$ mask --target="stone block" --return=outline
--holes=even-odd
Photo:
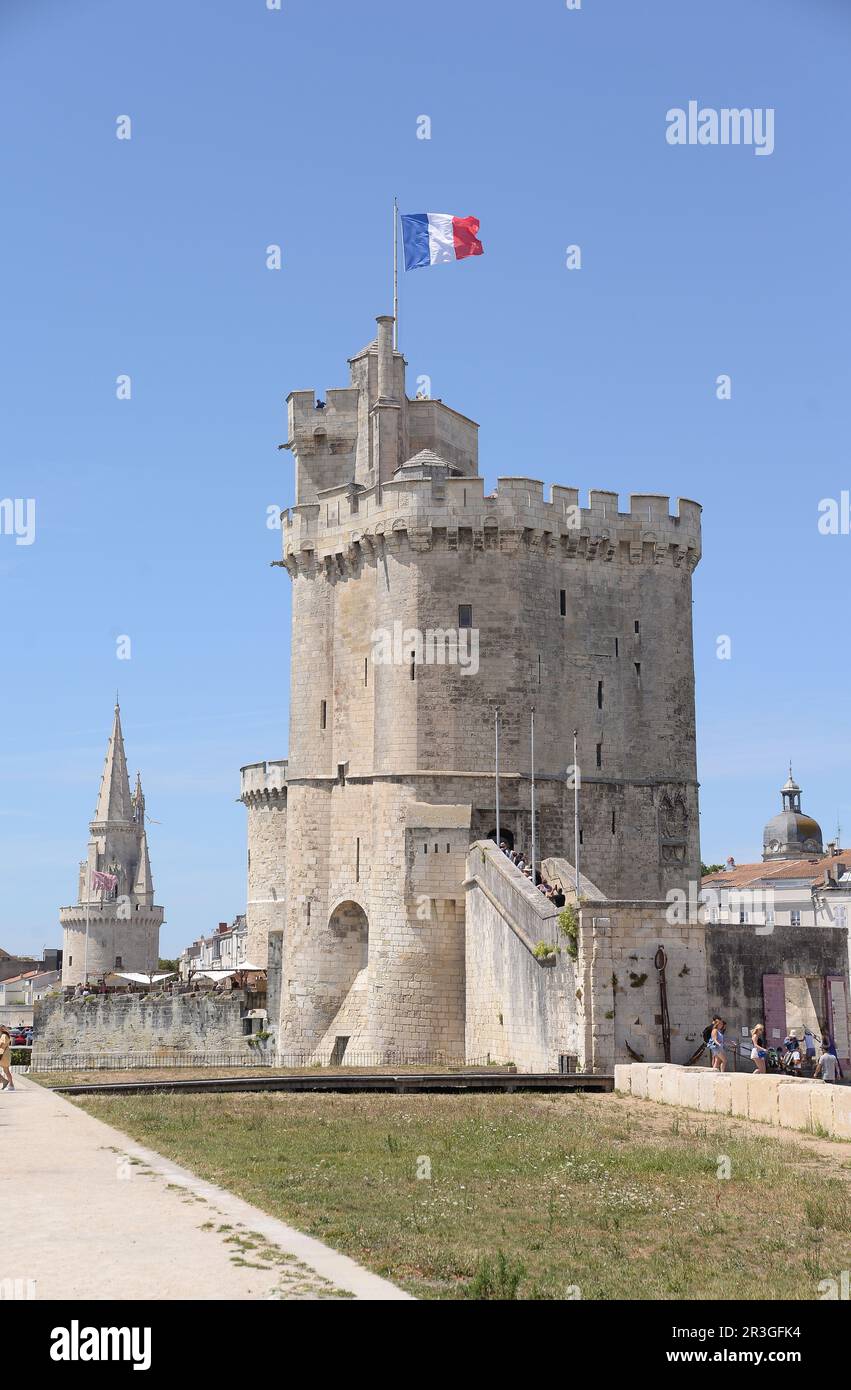
[[[630,1080],[631,1094],[637,1095],[643,1099],[647,1099],[647,1075],[649,1068],[649,1062],[634,1062],[630,1069]]]
[[[697,1069],[686,1068],[681,1071],[677,1078],[677,1087],[679,1104],[692,1109],[700,1109],[700,1088],[701,1076]]]
[[[829,1084],[829,1088],[833,1097],[833,1121],[832,1134],[834,1138],[847,1140],[851,1140],[851,1087]]]
[[[654,1101],[662,1103],[663,1098],[662,1087],[664,1068],[664,1064],[649,1064],[647,1072],[647,1098]]]
[[[789,1084],[789,1078],[777,1077],[755,1073],[746,1077],[748,1089],[748,1114],[750,1119],[763,1123],[779,1125],[779,1091],[782,1086]]]
[[[730,1073],[729,1077],[730,1087],[730,1113],[734,1116],[747,1118],[749,1114],[749,1090],[751,1079],[749,1075],[742,1073]]]
[[[617,1092],[623,1094],[632,1094],[632,1081],[631,1074],[633,1069],[630,1065],[624,1064],[616,1064],[614,1068],[614,1085]]]
[[[813,1132],[823,1131],[827,1135],[833,1135],[834,1115],[833,1095],[834,1085],[815,1080],[810,1091],[810,1125]]]
[[[708,1112],[728,1115],[732,1114],[733,1075],[726,1073],[720,1073],[707,1069],[701,1073],[700,1082],[700,1108]]]
[[[785,1128],[807,1131],[811,1128],[811,1091],[818,1083],[803,1079],[790,1079],[778,1087],[778,1109],[780,1125]]]
[[[680,1085],[683,1069],[666,1063],[661,1069],[662,1074],[661,1089],[661,1098],[664,1104],[676,1105],[680,1103]]]

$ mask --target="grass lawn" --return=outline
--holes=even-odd
[[[851,1258],[851,1151],[832,1145],[829,1160],[800,1144],[750,1134],[741,1124],[611,1095],[358,1096],[273,1094],[88,1098],[75,1103],[139,1141],[342,1251],[421,1298],[620,1299],[725,1298],[818,1297],[818,1282],[848,1269]],[[725,1158],[729,1160],[729,1179],[717,1176]]]

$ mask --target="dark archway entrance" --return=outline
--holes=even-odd
[[[512,831],[501,826],[500,833],[500,839],[499,843],[504,843],[510,851],[514,848],[514,835]],[[497,843],[497,835],[495,827],[488,831],[487,838],[492,840]]]

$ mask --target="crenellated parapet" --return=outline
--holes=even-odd
[[[286,806],[287,792],[287,759],[263,762],[245,766],[240,769],[240,784],[241,790],[239,800],[248,807],[268,806],[282,808]]]
[[[525,549],[560,559],[696,568],[701,552],[701,506],[694,501],[679,498],[674,513],[667,495],[631,494],[628,511],[620,511],[618,493],[592,490],[582,506],[578,489],[553,485],[545,499],[543,481],[524,478],[500,478],[495,494],[485,495],[482,477],[425,477],[394,480],[380,489],[332,488],[321,494],[316,502],[297,506],[282,513],[283,564],[294,576],[300,569],[342,576],[373,560],[383,551],[488,550],[515,553]]]

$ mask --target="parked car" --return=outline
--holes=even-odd
[[[27,1042],[27,1037],[26,1030],[22,1028],[13,1028],[11,1032],[12,1046],[24,1046]]]

